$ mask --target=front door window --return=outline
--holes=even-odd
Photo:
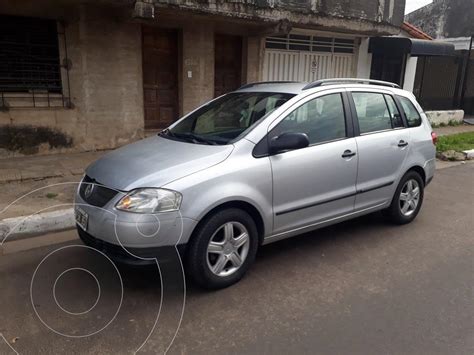
[[[340,93],[335,94],[331,94],[316,98],[302,105],[290,114],[283,120],[279,124],[272,132],[272,136],[276,136],[281,134],[290,132],[297,133],[304,133],[308,135],[310,144],[316,144],[339,139],[346,137],[345,118],[342,98]]]

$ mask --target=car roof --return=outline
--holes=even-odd
[[[235,92],[267,92],[284,93],[299,94],[303,91],[302,89],[309,83],[301,82],[287,82],[265,82],[249,84],[243,86]]]
[[[236,92],[266,92],[285,93],[297,95],[301,94],[304,92],[312,93],[332,89],[336,89],[340,88],[345,89],[355,88],[370,89],[389,91],[396,94],[400,94],[406,97],[408,92],[398,88],[381,85],[373,84],[347,83],[336,83],[314,87],[309,89],[303,90],[308,84],[307,82],[294,82],[290,81],[286,82],[259,82],[245,85],[235,91]]]

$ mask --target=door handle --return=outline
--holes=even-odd
[[[408,146],[408,142],[404,141],[405,140],[400,140],[398,144],[398,147],[404,147]]]
[[[352,157],[356,155],[356,153],[351,151],[352,150],[345,150],[343,154],[342,153],[342,158],[348,158]]]

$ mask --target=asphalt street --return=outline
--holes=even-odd
[[[127,354],[135,352],[180,354],[249,353],[288,354],[474,354],[474,164],[466,164],[437,171],[434,181],[427,187],[423,209],[417,219],[410,225],[398,226],[387,224],[379,213],[262,247],[255,264],[241,282],[224,290],[209,292],[184,284],[179,264],[148,268],[116,267],[98,253],[81,246],[80,241],[8,255],[0,256],[0,334],[0,354],[106,353]]]

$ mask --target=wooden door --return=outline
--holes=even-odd
[[[215,34],[215,95],[216,97],[228,92],[236,89],[241,86],[242,62],[242,37],[229,35]]]
[[[145,125],[145,129],[164,129],[177,119],[179,114],[178,107],[178,31],[172,30],[143,26],[142,30],[143,42],[143,75],[144,97]]]

